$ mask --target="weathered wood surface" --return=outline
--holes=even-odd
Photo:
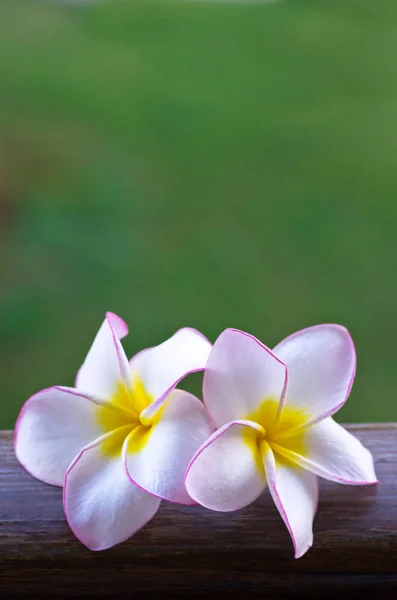
[[[130,540],[105,552],[95,553],[88,551],[74,538],[64,519],[61,490],[41,483],[30,476],[18,464],[13,453],[12,432],[0,432],[0,598],[124,597],[133,598],[231,598],[309,598],[391,598],[397,591],[397,424],[353,425],[348,427],[374,454],[379,482],[378,486],[354,487],[321,482],[319,507],[314,527],[314,546],[302,559],[294,560],[289,535],[267,493],[251,506],[237,512],[228,514],[211,512],[201,507],[181,507],[163,502],[157,516]]]

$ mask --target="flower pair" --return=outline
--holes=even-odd
[[[197,331],[189,328],[181,329],[163,344],[140,352],[128,363],[120,341],[128,332],[126,323],[109,312],[78,374],[75,388],[55,387],[40,392],[27,401],[18,418],[15,434],[16,454],[22,465],[34,476],[50,484],[64,486],[64,506],[67,519],[76,536],[91,550],[105,549],[127,539],[154,516],[162,499],[183,504],[199,503],[210,509],[228,511],[239,509],[254,501],[267,486],[293,539],[296,557],[301,556],[312,544],[312,523],[317,505],[318,490],[317,475],[343,483],[362,484],[375,482],[372,456],[358,441],[330,418],[347,399],[355,374],[355,352],[351,338],[344,328],[333,325],[312,327],[284,340],[272,352],[252,336],[230,328],[223,332],[213,346]],[[175,388],[182,378],[190,372],[204,370],[203,403],[189,393]]]

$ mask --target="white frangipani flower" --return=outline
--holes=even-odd
[[[303,330],[282,341],[272,352],[251,335],[232,329],[225,330],[216,341],[210,354],[205,372],[203,388],[204,402],[218,430],[197,451],[188,468],[185,479],[186,488],[191,497],[207,508],[220,511],[233,511],[248,505],[258,497],[267,486],[293,540],[296,558],[302,556],[313,543],[312,525],[318,502],[318,476],[342,483],[356,485],[376,483],[372,456],[357,439],[334,421],[331,417],[347,400],[355,376],[356,358],[353,342],[347,330],[339,325],[321,325]]]
[[[78,374],[75,388],[55,386],[35,394],[23,406],[15,428],[15,452],[22,466],[35,477],[47,483],[64,487],[64,508],[70,526],[79,540],[92,550],[106,549],[130,537],[155,515],[162,498],[184,504],[194,503],[185,490],[183,479],[188,463],[196,450],[214,430],[202,403],[188,392],[174,389],[180,379],[190,372],[204,369],[211,347],[210,342],[195,330],[184,327],[161,345],[141,351],[129,363],[119,340],[128,334],[127,324],[112,313],[108,313]]]

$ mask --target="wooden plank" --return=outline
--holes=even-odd
[[[12,451],[12,432],[0,432],[0,598],[116,597],[187,598],[218,598],[234,596],[241,598],[322,597],[327,598],[343,592],[354,598],[379,597],[397,591],[397,424],[353,425],[347,427],[374,453],[379,486],[353,487],[322,481],[320,488],[320,503],[314,527],[314,546],[302,559],[294,560],[289,535],[267,493],[251,506],[230,514],[212,512],[200,507],[181,507],[163,502],[158,514],[148,525],[127,542],[102,553],[89,552],[74,538],[64,519],[61,490],[41,483],[30,476],[19,466]]]

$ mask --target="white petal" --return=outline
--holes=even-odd
[[[123,337],[128,333],[127,325],[118,316],[108,312],[104,322],[99,330],[83,364],[78,373],[76,380],[76,387],[81,390],[103,399],[108,399],[112,397],[116,390],[116,386],[120,381],[124,381],[129,388],[131,383],[130,378],[129,365],[122,346],[119,339]]]
[[[129,435],[124,449],[127,470],[133,482],[154,495],[169,501],[185,504],[190,504],[194,503],[187,493],[184,484],[184,476],[188,465],[195,452],[208,438],[214,430],[208,414],[203,405],[197,398],[190,394],[181,390],[174,390],[162,403],[153,417],[151,427],[141,427],[135,430]]]
[[[131,359],[130,364],[133,378],[137,377],[142,382],[147,393],[157,399],[168,391],[172,386],[176,386],[179,381],[189,373],[204,369],[211,349],[211,344],[200,332],[191,328],[184,328],[179,330],[169,339],[157,346],[141,351]]]
[[[86,447],[76,459],[67,472],[64,491],[64,507],[69,525],[78,539],[91,550],[105,550],[129,538],[149,521],[158,510],[160,500],[138,488],[128,479],[121,457],[120,431],[116,431],[109,434],[100,440]],[[119,452],[109,456],[104,445],[104,438],[109,446],[114,440]]]
[[[250,504],[262,493],[266,486],[266,482],[262,460],[258,444],[258,432],[255,428],[255,424],[247,422],[233,422],[227,424],[212,435],[209,439],[198,451],[189,466],[186,474],[185,483],[188,493],[195,501],[208,508],[219,511],[234,511]]]
[[[274,455],[267,444],[264,444],[264,452],[263,456],[269,489],[276,506],[287,527],[292,539],[295,551],[295,558],[299,558],[313,545],[313,520],[317,509],[318,497],[318,480],[316,476],[284,460],[275,459]]]
[[[311,416],[310,421],[316,420],[335,413],[344,403],[349,395],[354,379],[356,364],[356,356],[353,342],[348,331],[339,325],[320,325],[300,331],[285,339],[273,349],[275,353],[288,367],[288,389],[285,403],[289,406],[307,410]]]
[[[251,419],[253,414],[265,400],[272,400],[278,402],[282,399],[286,383],[286,367],[272,352],[251,335],[232,329],[227,329],[217,339],[210,354],[204,376],[203,391],[204,401],[215,423],[219,427],[231,421],[241,419]]]
[[[17,458],[24,468],[35,477],[49,484],[62,486],[67,468],[71,462],[83,447],[103,434],[103,430],[97,420],[98,404],[91,398],[72,388],[54,387],[42,391],[31,397],[22,408],[15,427],[15,450]]]
[[[305,453],[302,455],[294,452],[294,436],[286,437],[284,441],[291,460],[314,473],[327,479],[346,484],[359,485],[376,483],[372,454],[363,446],[359,440],[334,421],[330,416],[324,420],[307,429],[302,437]]]

